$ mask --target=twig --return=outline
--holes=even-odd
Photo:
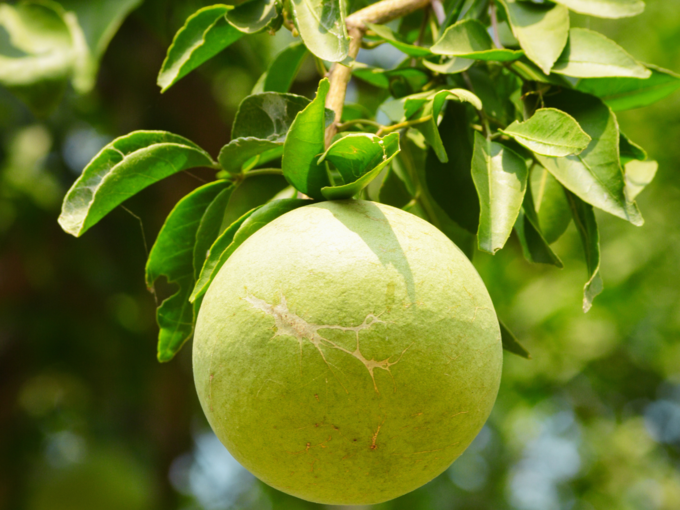
[[[430,115],[417,119],[402,122],[386,126],[374,121],[366,119],[354,119],[338,125],[337,127],[340,132],[345,130],[354,125],[369,125],[373,127],[378,128],[376,134],[378,136],[398,130],[406,128],[426,122],[430,120],[433,116]]]
[[[367,119],[353,119],[337,125],[337,131],[345,131],[350,127],[356,125],[367,125],[375,127],[379,129],[383,128],[384,126],[378,122]]]
[[[376,134],[379,136],[383,134],[388,133],[405,128],[424,123],[430,120],[433,116],[429,115],[418,119],[407,121],[402,122],[388,126],[383,126]]]
[[[325,140],[326,147],[330,146],[333,138],[337,132],[337,127],[341,119],[346,93],[348,83],[351,77],[352,68],[336,62],[331,69],[329,74],[330,86],[329,92],[326,99],[326,107],[334,111],[335,115],[334,122],[326,129]],[[356,57],[360,48],[364,32],[363,30],[352,26],[348,31],[350,38],[350,44],[348,58],[353,61]]]
[[[283,12],[283,24],[291,33],[295,37],[299,36],[297,29],[293,20],[290,12],[289,7],[284,7]]]
[[[442,26],[446,19],[446,14],[443,6],[441,0],[431,0],[431,6],[440,27]]]
[[[192,173],[187,170],[185,170],[184,173],[185,173],[201,183],[206,184],[208,183],[208,181]]]
[[[348,57],[350,61],[355,60],[361,46],[362,40],[367,28],[365,23],[372,23],[381,24],[403,16],[427,5],[432,0],[382,0],[347,16],[346,21],[350,42]],[[329,73],[330,89],[326,99],[326,106],[335,112],[334,122],[327,128],[325,140],[328,147],[337,132],[337,128],[341,118],[348,83],[351,77],[351,67],[336,62]]]
[[[149,258],[149,251],[147,242],[144,229],[143,222],[141,218],[129,209],[123,205],[119,206],[129,214],[136,219],[139,223],[146,257]]]
[[[493,32],[493,36],[494,43],[498,49],[502,49],[502,44],[501,46],[498,24],[496,8],[495,2],[492,0],[489,4],[489,15],[490,15]]]
[[[367,50],[373,49],[386,43],[384,42],[386,41],[368,41],[362,40],[361,47],[363,49],[369,49]]]
[[[132,211],[123,205],[120,205],[120,207],[138,221],[140,226],[140,230],[142,235],[143,245],[145,252],[146,258],[149,259],[149,251],[143,223],[141,217],[132,212]],[[153,295],[156,307],[160,306],[157,294],[155,288],[155,282],[152,282],[151,287],[148,287],[149,292]]]

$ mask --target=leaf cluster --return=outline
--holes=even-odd
[[[386,43],[403,52],[404,60],[391,70],[367,66],[348,59],[350,43],[345,22],[345,4],[339,0],[297,1],[250,0],[236,8],[221,3],[196,11],[177,33],[159,75],[158,84],[164,90],[238,40],[252,33],[288,28],[302,38],[280,52],[252,91],[240,104],[231,135],[216,160],[194,143],[171,133],[136,132],[113,141],[94,158],[66,196],[60,222],[66,231],[78,237],[131,195],[169,175],[195,167],[214,168],[216,179],[184,197],[169,215],[150,254],[146,274],[149,287],[163,275],[179,289],[158,308],[160,361],[170,360],[192,334],[201,299],[221,266],[247,237],[282,214],[314,201],[362,198],[400,207],[435,224],[472,259],[477,249],[493,254],[505,246],[514,230],[528,262],[563,266],[553,246],[572,222],[581,237],[588,274],[584,288],[583,307],[586,312],[602,288],[600,273],[600,240],[594,207],[639,226],[644,222],[634,199],[655,175],[656,163],[620,131],[615,112],[651,104],[680,87],[680,76],[639,62],[613,41],[594,31],[571,27],[569,10],[588,15],[613,18],[639,14],[645,4],[636,0],[562,0],[538,3],[518,0],[447,0],[442,18],[429,7],[415,11],[393,24],[366,24],[364,43],[366,51]],[[304,59],[313,58],[325,71],[330,64],[351,66],[352,77],[375,89],[383,101],[376,110],[348,105],[342,113],[326,109],[330,80],[322,78],[313,99],[288,92]],[[504,325],[502,339],[507,350],[529,356]],[[331,123],[338,132],[327,146],[326,131]]]
[[[0,83],[24,101],[36,115],[43,116],[49,113],[59,104],[69,82],[77,92],[83,94],[91,91],[94,87],[100,60],[112,38],[128,14],[141,4],[143,0],[106,0],[94,2],[83,0],[24,0],[15,5],[0,3]]]

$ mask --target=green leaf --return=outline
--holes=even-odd
[[[575,88],[580,91],[599,97],[616,112],[650,105],[664,98],[680,88],[680,76],[667,70],[651,65],[645,65],[651,71],[651,75],[648,79],[628,78],[599,78],[579,80]]]
[[[638,15],[644,11],[645,5],[642,0],[554,0],[554,1],[567,7],[571,10],[578,13],[603,18],[620,18],[634,16]]]
[[[19,3],[15,6],[5,3],[0,6],[0,24],[5,30],[9,39],[9,44],[16,50],[23,53],[36,55],[49,53],[56,50],[61,51],[69,51],[73,44],[72,35],[69,29],[68,23],[65,19],[65,12],[61,5],[55,2],[47,0],[43,2],[33,1],[26,1]]]
[[[388,71],[382,68],[368,66],[362,63],[356,62],[352,67],[352,75],[357,78],[376,87],[387,89],[389,86],[389,79],[387,73]]]
[[[356,103],[345,103],[343,109],[342,118],[342,122],[346,122],[350,120],[365,119],[370,119],[374,117],[374,112],[364,105]]]
[[[142,0],[102,0],[95,2],[88,0],[59,0],[60,4],[68,11],[74,12],[82,29],[92,56],[98,59],[103,55],[110,42],[129,13],[141,5]]]
[[[620,133],[619,143],[620,145],[620,158],[623,165],[632,160],[644,161],[648,158],[646,151],[640,146],[630,140],[624,133]]]
[[[501,46],[505,47],[516,48],[520,46],[520,43],[514,35],[510,26],[508,22],[499,20],[498,25],[498,30],[499,42]],[[502,8],[500,14],[502,19],[503,12]]]
[[[545,83],[564,87],[571,88],[571,84],[568,79],[560,75],[553,74],[547,75],[537,66],[526,58],[510,63],[510,68],[525,81],[535,81],[541,83]]]
[[[413,57],[418,57],[431,55],[431,52],[429,48],[408,43],[404,38],[394,32],[388,26],[370,23],[366,23],[366,25],[375,35],[377,39],[382,40],[406,54]]]
[[[18,3],[16,7],[6,4],[0,5],[0,26],[6,31],[9,41],[0,50],[0,82],[26,103],[37,116],[46,116],[60,103],[69,78],[78,93],[88,93],[94,86],[99,61],[113,35],[129,12],[139,4],[141,0],[105,0],[95,4],[82,0],[62,0],[58,3],[50,0],[32,0]]]
[[[569,16],[568,9],[561,5],[547,4],[540,5],[514,0],[500,0],[504,6],[514,35],[519,42],[527,57],[536,64],[547,76],[565,47],[569,34]]]
[[[437,54],[486,61],[498,61],[503,62],[516,60],[525,55],[523,51],[496,48],[484,25],[477,20],[469,19],[460,21],[447,28],[441,37],[431,48],[431,52]]]
[[[390,94],[396,98],[401,98],[415,93],[421,90],[431,79],[429,74],[420,69],[413,69],[410,71],[401,69],[389,71],[386,74],[389,80],[389,88]]]
[[[542,233],[538,216],[536,210],[531,192],[526,192],[524,196],[524,201],[515,226],[525,258],[532,263],[538,263],[554,265],[560,268],[563,268],[563,263],[553,251]]]
[[[493,254],[504,246],[518,217],[523,201],[526,189],[528,172],[525,161],[515,153],[499,143],[488,140],[476,132],[474,150],[472,162],[472,175],[479,199],[481,209],[478,236],[479,249]]]
[[[78,52],[79,60],[76,64],[74,79],[74,87],[81,93],[86,93],[94,88],[100,60],[113,37],[129,13],[141,4],[143,0],[102,0],[95,2],[88,0],[59,0],[59,2],[67,12],[66,16],[74,36],[75,45],[79,48]]]
[[[423,122],[414,126],[417,130],[421,132],[430,146],[431,145],[441,162],[448,162],[448,156],[442,142],[438,127],[439,116],[444,105],[448,99],[452,99],[462,102],[466,102],[471,104],[478,110],[482,110],[482,102],[476,95],[465,89],[452,89],[450,90],[441,90],[432,94],[427,97],[418,96],[409,98],[405,101],[405,109],[407,118],[412,119],[421,119]]]
[[[251,0],[242,3],[226,14],[226,17],[230,24],[242,32],[248,34],[252,34],[272,28],[276,30],[281,26],[282,20],[282,6],[280,0]]]
[[[468,107],[462,103],[450,102],[447,107],[439,127],[444,148],[449,157],[449,161],[445,163],[441,162],[433,150],[428,151],[425,166],[426,181],[432,197],[451,219],[470,233],[476,234],[479,224],[480,209],[479,202],[471,173],[474,134],[469,125],[470,117]]]
[[[189,299],[190,303],[198,303],[200,304],[210,284],[223,264],[231,253],[230,253],[222,260],[221,258],[224,256],[231,245],[238,230],[242,225],[259,207],[245,213],[220,234],[210,247],[201,270]]]
[[[556,180],[549,171],[540,165],[535,164],[531,173],[531,187],[532,197],[539,220],[540,229],[546,241],[551,244],[558,240],[566,230],[571,222],[571,211],[565,195],[563,186]]]
[[[417,9],[412,12],[403,16],[399,19],[398,26],[396,31],[404,40],[412,42],[417,40],[419,36],[423,37],[424,34],[421,35],[421,29],[424,23],[428,21],[425,17],[426,15],[426,9]]]
[[[516,108],[511,99],[514,93],[521,94],[522,83],[515,75],[509,72],[494,72],[486,66],[476,66],[468,71],[468,76],[475,92],[482,102],[484,106],[484,114],[498,120],[499,124],[506,125],[517,119]]]
[[[333,62],[340,62],[346,59],[349,49],[349,41],[344,16],[344,6],[340,0],[292,0],[291,2],[296,26],[301,37],[309,51],[321,59]]]
[[[562,157],[580,153],[589,145],[591,138],[581,128],[576,120],[564,112],[551,108],[543,108],[536,111],[531,118],[523,122],[516,121],[500,131],[535,153],[553,157]]]
[[[221,192],[217,195],[205,210],[196,233],[196,239],[193,252],[193,258],[194,280],[198,280],[202,269],[212,245],[220,234],[225,213],[228,206],[231,195],[236,187],[228,181],[221,181],[231,184],[227,187],[223,188]]]
[[[379,106],[379,112],[383,114],[392,122],[401,122],[405,120],[405,113],[404,106],[407,99],[408,101],[408,95],[407,97],[396,99],[390,97]]]
[[[432,199],[429,190],[423,192],[426,198],[423,207],[425,214],[425,219],[434,225],[441,231],[472,261],[475,249],[475,235],[464,229],[448,216],[438,203]]]
[[[467,70],[474,64],[474,60],[461,58],[452,58],[440,63],[436,63],[425,60],[422,62],[425,67],[435,72],[442,74],[456,74]]]
[[[600,266],[600,254],[599,233],[595,217],[592,206],[584,202],[571,192],[565,190],[566,195],[570,206],[575,224],[581,238],[589,278],[584,287],[583,308],[584,312],[588,312],[592,305],[594,299],[603,289],[603,283],[599,272]]]
[[[433,197],[428,186],[428,181],[426,173],[428,169],[427,162],[433,155],[433,150],[429,149],[422,134],[413,130],[409,130],[401,141],[402,151],[394,161],[392,168],[411,180],[418,183],[418,195],[404,209],[430,222],[445,234],[471,261],[474,255],[475,245],[475,236],[463,228],[450,218]]]
[[[277,142],[283,142],[297,114],[310,105],[310,100],[302,96],[284,93],[266,92],[250,95],[243,99],[236,115],[232,129],[232,139],[251,137]]]
[[[314,202],[306,199],[289,198],[285,199],[274,200],[262,206],[246,219],[238,230],[231,245],[221,258],[223,262],[244,242],[257,231],[280,216],[298,208],[312,204]]]
[[[399,133],[392,133],[382,138],[376,135],[368,133],[351,133],[334,142],[319,159],[318,164],[326,160],[332,163],[338,171],[345,184],[353,182],[378,166],[386,164],[399,150]]]
[[[20,100],[25,103],[33,114],[39,118],[45,117],[54,111],[60,103],[67,88],[68,80],[65,78],[42,78],[34,83],[15,85],[10,84],[11,80],[4,80],[4,72],[6,69],[8,75],[24,73],[22,71],[17,71],[17,67],[11,66],[6,66],[2,56],[0,56],[0,68],[4,68],[0,73],[0,85],[3,85]],[[34,61],[26,63],[31,67],[34,66],[42,67],[42,63]]]
[[[6,4],[0,5],[0,25],[7,33],[11,47],[3,48],[4,52],[0,54],[0,83],[26,102],[36,115],[43,116],[51,112],[61,100],[68,80],[72,75],[76,57],[73,48],[72,34],[61,6],[53,3],[20,3],[16,7]]]
[[[626,163],[625,168],[626,191],[627,195],[631,200],[635,199],[640,192],[652,181],[658,169],[658,163],[655,161],[641,161],[633,160]]]
[[[351,198],[368,185],[392,160],[399,152],[399,133],[392,133],[382,138],[372,134],[362,133],[352,133],[334,142],[319,160],[319,163],[326,160],[332,163],[338,171],[344,181],[344,185],[325,187],[320,190],[326,200],[339,200]]]
[[[398,68],[391,70],[385,70],[381,68],[370,67],[356,62],[352,69],[352,75],[377,87],[386,89],[395,87],[395,82],[400,82],[403,88],[411,90],[418,90],[430,80],[430,76],[421,69],[409,67],[407,68]],[[402,95],[397,92],[397,97]]]
[[[100,153],[90,162],[68,192],[64,200],[59,223],[65,231],[77,237],[81,235],[117,206],[133,195],[152,184],[172,174],[195,167],[213,167],[215,164],[209,154],[192,142],[180,136],[165,132],[155,131],[138,131],[115,140],[102,149]]]
[[[309,105],[296,116],[290,128],[284,146],[282,165],[284,175],[290,184],[299,191],[319,201],[324,199],[320,189],[331,184],[326,171],[325,164],[318,165],[317,159],[325,150],[325,102],[329,87],[329,80],[325,78],[320,82],[316,97]]]
[[[201,9],[188,18],[185,24],[176,34],[163,63],[157,82],[164,92],[186,75],[242,37],[243,33],[227,22],[226,14],[234,7],[222,4],[218,4]]]
[[[383,165],[365,174],[354,182],[348,184],[335,186],[329,186],[322,188],[321,192],[326,200],[344,200],[352,198],[369,185],[380,174],[383,169]]]
[[[638,226],[644,222],[635,203],[626,199],[624,191],[625,184],[619,157],[619,132],[617,120],[611,110],[597,98],[573,91],[564,90],[558,94],[548,97],[549,105],[569,113],[592,139],[588,147],[581,154],[559,158],[552,158],[536,155],[537,159],[565,187],[587,202],[609,213],[624,219]]]
[[[401,98],[412,94],[422,89],[431,79],[431,74],[421,68],[412,67],[409,65],[403,68],[404,63],[410,63],[410,59],[406,59],[402,64],[394,69],[388,70],[377,67],[373,67],[357,62],[352,65],[352,75],[376,87],[390,89],[391,94],[396,98]]]
[[[375,87],[385,89],[389,89],[389,80],[386,74],[387,70],[377,67],[373,67],[359,62],[355,62],[351,69],[353,78],[357,78]]]
[[[397,174],[392,166],[388,171],[381,185],[379,193],[379,202],[398,208],[403,208],[412,198],[403,182]]]
[[[283,151],[283,143],[269,140],[250,137],[236,138],[222,148],[219,155],[218,160],[222,168],[231,174],[236,175],[241,173],[246,168],[255,166],[281,156]]]
[[[281,175],[264,174],[253,172],[237,185],[224,189],[210,205],[203,216],[197,236],[193,255],[195,276],[198,281],[213,244],[220,235],[242,216],[271,200],[286,187],[287,183]]]
[[[310,200],[294,199],[283,199],[273,201],[265,205],[252,210],[246,213],[237,220],[227,229],[221,235],[212,246],[190,299],[194,303],[203,296],[223,265],[238,247],[249,237],[262,227],[286,213],[303,206],[311,204]]]
[[[248,211],[262,205],[271,200],[281,191],[287,187],[287,183],[281,174],[279,170],[269,169],[271,170],[259,170],[248,173],[241,183],[232,192],[227,206],[223,213],[223,217],[220,232],[222,232],[240,217]],[[267,173],[271,171],[279,172],[278,174]]]
[[[300,41],[293,43],[276,56],[266,73],[265,77],[262,81],[262,88],[261,92],[272,92],[287,93],[289,90],[302,64],[309,53],[305,45]]]
[[[197,311],[188,300],[194,285],[193,255],[194,245],[204,212],[213,201],[230,183],[223,181],[217,181],[201,187],[184,197],[175,207],[166,220],[150,253],[146,268],[146,278],[147,286],[152,287],[154,282],[162,275],[166,276],[169,283],[177,284],[179,288],[177,292],[162,302],[157,311],[157,318],[160,329],[158,347],[158,359],[162,362],[170,361],[192,335]]]
[[[651,77],[651,72],[638,62],[617,44],[600,33],[582,28],[571,28],[569,35],[569,40],[563,52],[551,70],[555,73],[578,78],[624,77],[645,79]]]
[[[503,349],[527,359],[531,359],[529,352],[521,345],[515,336],[499,318],[499,322],[501,334],[501,338]]]

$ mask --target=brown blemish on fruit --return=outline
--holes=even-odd
[[[398,363],[410,346],[403,350],[395,361],[390,361],[391,356],[383,360],[367,359],[362,353],[360,347],[359,333],[363,330],[370,329],[375,323],[385,323],[373,314],[368,314],[361,325],[352,327],[347,327],[336,325],[320,325],[309,323],[288,309],[285,296],[281,296],[281,303],[274,305],[250,295],[245,298],[252,306],[274,317],[275,323],[275,332],[273,338],[285,335],[297,338],[299,345],[301,358],[303,341],[307,340],[314,345],[329,369],[333,373],[331,366],[326,359],[322,346],[328,346],[346,353],[357,359],[366,367],[372,380],[375,392],[380,394],[375,379],[374,372],[375,368],[384,370],[391,374],[390,368]],[[354,332],[356,336],[356,347],[354,351],[345,348],[320,335],[317,331],[329,329]]]

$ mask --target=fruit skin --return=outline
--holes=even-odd
[[[373,504],[392,499],[421,486],[445,470],[473,440],[488,417],[496,397],[501,377],[502,351],[498,321],[485,285],[465,255],[435,227],[411,214],[382,204],[354,200],[316,203],[285,214],[256,232],[229,258],[210,287],[199,313],[193,348],[194,376],[200,402],[213,430],[235,458],[261,480],[278,489],[304,499],[327,504]]]

